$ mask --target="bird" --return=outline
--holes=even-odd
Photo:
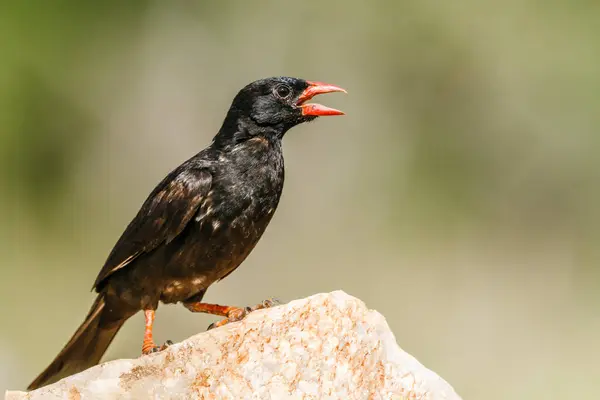
[[[181,303],[191,311],[226,317],[212,325],[208,329],[240,320],[253,310],[272,306],[274,302],[266,301],[256,306],[244,308],[203,303],[202,299],[210,285],[227,277],[241,264],[255,247],[270,222],[279,203],[284,183],[284,160],[282,150],[282,138],[292,127],[325,116],[343,115],[343,111],[307,101],[320,94],[346,91],[338,86],[291,77],[272,77],[255,81],[242,88],[234,98],[219,130],[209,145],[174,169],[154,188],[113,247],[95,281],[92,290],[98,294],[84,321],[49,366],[28,386],[28,390],[39,388],[98,364],[115,336],[126,321],[140,311],[144,311],[145,325],[142,347],[142,355],[163,350],[172,343],[168,341],[159,347],[155,343],[152,334],[156,310],[159,304]]]

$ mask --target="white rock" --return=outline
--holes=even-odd
[[[30,392],[8,391],[6,400],[69,399],[292,399],[460,399],[451,386],[399,347],[383,316],[375,311],[368,310],[363,302],[340,291],[327,294],[320,294],[277,307],[254,312],[242,321],[196,335],[159,353],[132,360],[116,360],[102,364],[43,388]]]

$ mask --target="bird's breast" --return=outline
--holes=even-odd
[[[186,250],[175,253],[168,269],[176,276],[194,277],[198,285],[208,287],[211,283],[224,277],[230,273],[242,263],[254,248],[266,229],[278,205],[283,186],[283,163],[277,155],[265,157],[244,157],[233,160],[222,160],[218,173],[213,174],[213,184],[209,192],[201,203],[185,241],[180,248]]]

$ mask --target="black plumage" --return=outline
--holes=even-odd
[[[143,348],[144,353],[157,350],[152,339],[152,325],[157,304],[183,302],[190,310],[223,315],[233,320],[241,318],[246,313],[242,309],[199,303],[211,284],[227,276],[241,264],[258,242],[278,205],[284,184],[284,164],[281,141],[285,133],[295,125],[326,115],[341,115],[340,111],[316,104],[305,104],[307,100],[318,94],[344,90],[335,86],[288,77],[278,77],[256,81],[243,88],[234,99],[221,128],[210,145],[168,174],[151,193],[115,245],[93,285],[98,295],[84,322],[52,363],[28,388],[32,389],[48,384],[98,363],[123,323],[140,310],[144,310],[146,317],[146,331]]]

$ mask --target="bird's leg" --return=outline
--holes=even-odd
[[[219,327],[231,322],[236,322],[241,320],[249,313],[256,310],[272,307],[280,303],[275,299],[268,299],[252,307],[243,307],[245,308],[218,305],[199,302],[188,302],[183,305],[189,310],[193,312],[198,312],[227,317],[225,319],[215,322],[208,327],[208,330]]]
[[[155,317],[155,310],[144,310],[145,320],[145,329],[143,342],[142,349],[142,354],[144,355],[164,350],[173,343],[169,340],[167,341],[161,346],[156,346],[153,339],[153,325]]]

